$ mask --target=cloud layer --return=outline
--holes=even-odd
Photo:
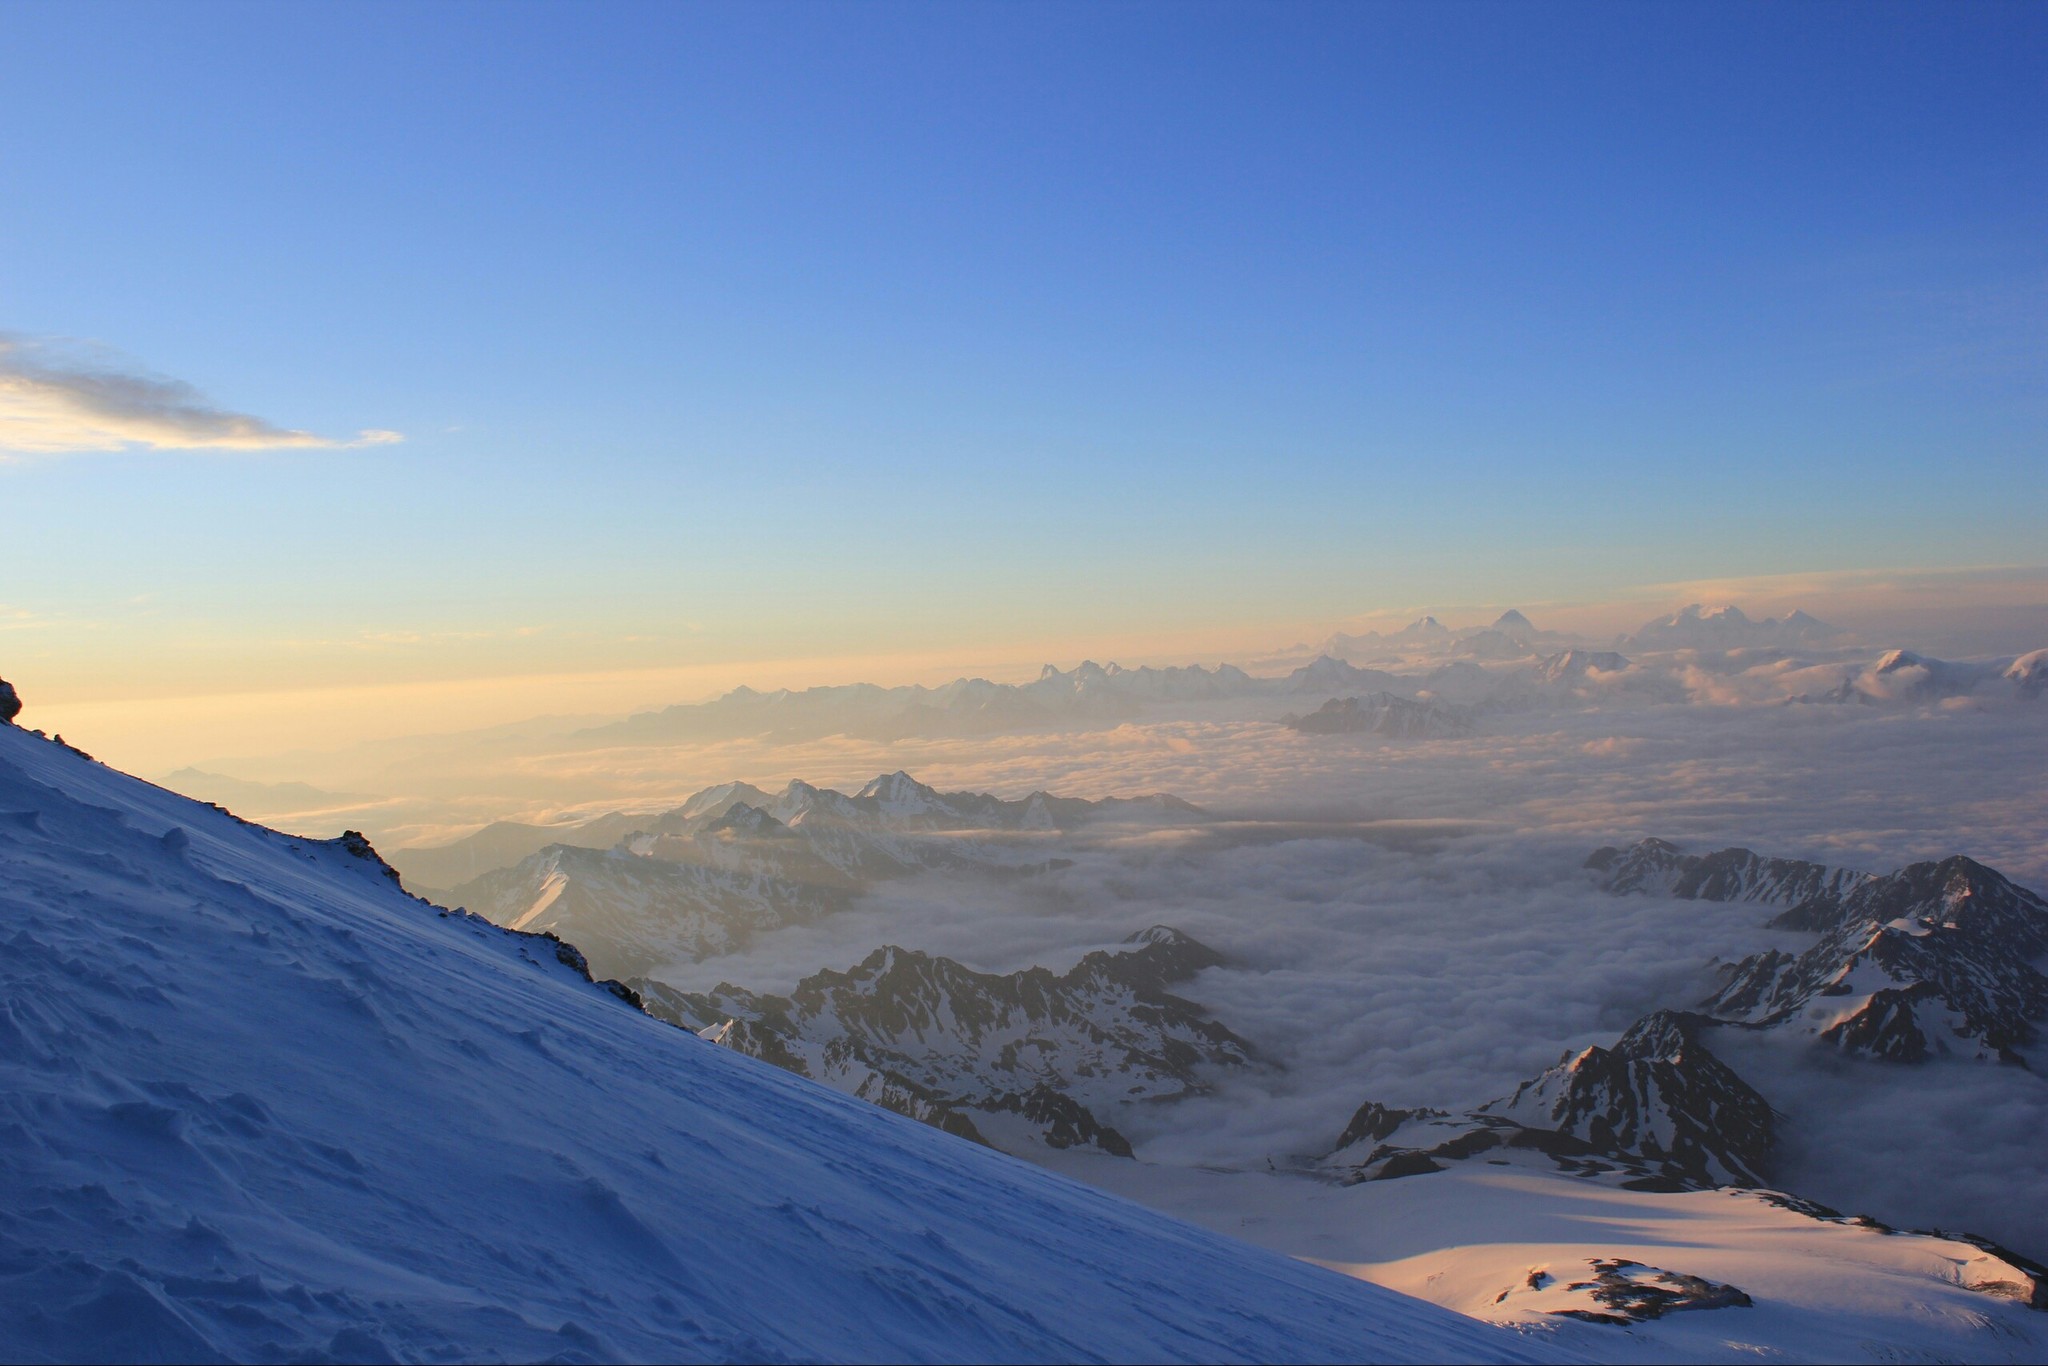
[[[17,336],[0,335],[0,452],[43,454],[117,450],[128,448],[250,450],[342,447],[387,444],[403,439],[398,432],[372,429],[347,442],[277,425],[262,418],[214,406],[188,384],[121,369],[106,359]]]

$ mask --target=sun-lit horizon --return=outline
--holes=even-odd
[[[775,656],[605,669],[549,668],[479,676],[472,661],[430,639],[363,641],[355,648],[384,656],[347,671],[347,681],[201,688],[195,679],[140,677],[132,659],[112,669],[72,639],[12,652],[12,676],[36,704],[29,721],[145,773],[239,758],[273,778],[288,774],[293,755],[363,740],[468,731],[554,717],[596,720],[704,701],[741,686],[767,691],[855,684],[938,686],[963,677],[1022,684],[1047,665],[1071,669],[1084,661],[1158,667],[1226,663],[1271,672],[1335,633],[1394,632],[1428,613],[1455,627],[1482,626],[1510,607],[1537,616],[1543,626],[1590,639],[1615,636],[1684,605],[1733,606],[1759,618],[1799,611],[1820,615],[1879,645],[1985,654],[2048,632],[2048,566],[2000,566],[1950,571],[1889,570],[1644,585],[1628,595],[1594,603],[1521,599],[1475,604],[1409,603],[1332,620],[1255,622],[1203,631],[1124,634],[844,656]],[[427,658],[416,662],[390,659],[412,648]],[[231,663],[222,682],[249,682]]]

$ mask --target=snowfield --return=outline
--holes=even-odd
[[[1560,1360],[1551,1334],[1516,1333],[1185,1225],[704,1043],[591,984],[553,945],[407,898],[367,851],[279,835],[106,769],[29,732],[0,724],[0,1353],[10,1360],[488,1359],[1201,1360]]]
[[[1050,1167],[1245,1239],[1495,1322],[1549,1328],[1559,1346],[1592,1360],[1620,1362],[2038,1362],[2048,1355],[2048,1318],[2013,1299],[2028,1290],[2024,1272],[1994,1254],[1955,1240],[1887,1230],[1851,1220],[1815,1218],[1767,1193],[1731,1188],[1657,1194],[1561,1173],[1542,1157],[1522,1153],[1458,1164],[1428,1175],[1339,1186],[1298,1173],[1172,1167],[1100,1157],[1078,1151],[1039,1158]],[[1749,1303],[1698,1303],[1623,1324],[1613,1297],[1603,1303],[1596,1263],[1619,1264],[1637,1282],[1670,1287],[1657,1273],[1739,1292]],[[1560,1320],[1560,1312],[1599,1317]]]

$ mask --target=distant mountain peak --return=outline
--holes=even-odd
[[[1620,653],[1612,651],[1595,651],[1578,648],[1572,648],[1546,658],[1538,667],[1539,676],[1550,682],[1574,682],[1583,680],[1593,674],[1619,673],[1631,668],[1631,661]]]
[[[1510,608],[1501,614],[1490,628],[1514,639],[1526,643],[1527,639],[1536,634],[1536,629],[1531,621],[1518,609]]]
[[[1752,619],[1733,603],[1711,608],[1695,602],[1645,624],[1632,635],[1623,637],[1622,643],[1646,649],[1723,649],[1771,646],[1817,645],[1840,635],[1841,631],[1796,608],[1782,619]]]
[[[902,769],[874,778],[856,794],[855,800],[872,800],[889,809],[913,808],[921,811],[941,804],[941,796],[937,790],[922,783]]]
[[[2002,673],[2004,678],[2014,683],[2020,698],[2031,700],[2048,691],[2048,649],[2040,649],[2020,656]]]

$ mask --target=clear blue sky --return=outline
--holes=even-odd
[[[2048,5],[468,5],[9,4],[0,10],[0,330],[98,343],[230,410],[328,436],[391,428],[402,444],[271,452],[134,450],[32,457],[0,467],[0,608],[39,625],[0,642],[73,686],[65,657],[167,677],[227,672],[317,680],[336,640],[533,633],[551,644],[432,656],[415,671],[545,667],[565,649],[606,665],[883,648],[1343,615],[1398,603],[1586,597],[1623,583],[1833,568],[2041,562],[2048,448]]]

